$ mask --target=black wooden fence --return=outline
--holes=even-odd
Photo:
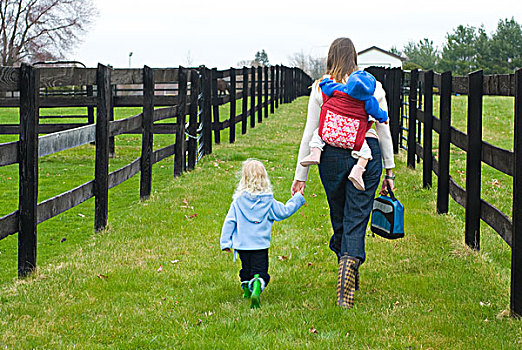
[[[472,248],[478,250],[480,246],[480,219],[494,229],[511,248],[512,254],[511,279],[511,315],[522,316],[522,68],[513,74],[501,75],[483,75],[481,70],[462,77],[452,77],[451,71],[440,74],[429,71],[412,70],[406,80],[409,82],[408,112],[407,163],[409,167],[415,168],[417,160],[423,159],[423,187],[432,187],[432,172],[438,176],[436,211],[442,214],[448,212],[449,196],[465,209],[465,243]],[[514,152],[502,149],[482,140],[482,103],[483,95],[515,96],[514,125]],[[503,173],[513,177],[513,207],[512,219],[491,204],[481,198],[481,168],[482,162]],[[468,95],[467,134],[451,126],[451,110],[452,94]],[[460,187],[450,175],[450,143],[467,153],[466,160],[466,189]],[[440,94],[440,117],[433,116],[433,90]],[[438,160],[433,156],[432,137],[433,131],[439,133]],[[421,138],[421,125],[425,126]]]
[[[6,67],[0,68],[0,92],[15,92],[0,98],[0,107],[20,107],[20,125],[8,124],[0,125],[0,134],[19,134],[19,141],[0,144],[0,167],[19,163],[19,209],[0,218],[0,240],[18,232],[18,276],[25,276],[35,269],[37,248],[37,225],[95,196],[95,231],[105,229],[108,218],[108,191],[141,171],[140,184],[140,197],[143,201],[151,195],[152,164],[174,155],[174,178],[186,170],[192,170],[203,155],[212,153],[212,143],[220,143],[222,130],[229,128],[229,142],[235,142],[236,124],[241,123],[242,135],[247,132],[249,122],[252,127],[260,123],[282,103],[289,103],[299,96],[308,94],[312,79],[300,69],[280,66],[234,69],[219,71],[202,66],[198,68],[152,69],[146,66],[142,69],[114,69],[101,65],[96,68],[37,68],[27,65],[18,68]],[[38,158],[50,154],[94,142],[96,147],[95,179],[38,204]],[[141,156],[122,168],[109,173],[109,156],[112,151],[110,139],[121,134],[142,134]],[[39,124],[39,107],[87,107],[86,123]],[[114,86],[118,84],[142,84],[141,96],[114,96]],[[88,93],[82,94],[50,95],[45,93],[46,87],[80,86]],[[176,134],[175,143],[153,151],[153,134]],[[143,107],[142,113],[124,119],[114,120],[114,107]],[[175,94],[158,96],[155,92],[155,86],[165,83],[176,84]],[[230,94],[217,96],[217,79],[230,80]],[[219,105],[230,103],[230,114],[222,121],[219,114]],[[235,111],[237,99],[242,99],[242,112]],[[153,123],[166,119],[176,119],[171,123]],[[96,121],[93,115],[96,107]],[[249,110],[248,95],[251,101]]]

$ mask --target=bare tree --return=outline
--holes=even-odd
[[[318,79],[325,73],[326,69],[326,59],[324,58],[314,57],[314,56],[306,54],[302,51],[295,53],[289,57],[289,61],[290,65],[300,68],[304,71],[314,79]]]
[[[74,47],[93,19],[98,14],[92,0],[0,0],[0,44],[1,66],[11,66],[23,62],[60,59],[65,57],[66,53]]]

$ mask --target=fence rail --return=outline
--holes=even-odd
[[[409,73],[408,125],[407,150],[409,167],[415,168],[416,160],[423,160],[423,187],[432,187],[432,172],[438,176],[437,199],[437,213],[448,213],[448,201],[450,196],[460,205],[465,208],[465,243],[477,251],[480,247],[480,219],[489,225],[511,248],[512,253],[511,280],[511,313],[515,316],[522,316],[522,126],[522,68],[513,74],[495,75],[483,75],[481,70],[464,77],[453,77],[450,71],[440,74],[429,71],[420,71],[414,70]],[[503,149],[482,140],[482,100],[484,95],[515,96],[515,122],[514,151]],[[513,212],[512,219],[493,205],[481,198],[481,170],[482,162],[505,174],[513,177]],[[467,128],[466,133],[451,126],[451,104],[452,94],[468,95]],[[451,144],[466,152],[466,188],[460,187],[450,175],[450,148]],[[434,88],[440,95],[440,113],[439,118],[433,115],[433,98]],[[432,139],[433,130],[439,134],[438,160],[433,156]],[[421,144],[421,125],[425,126]]]
[[[18,68],[6,67],[0,68],[0,92],[11,92],[11,97],[0,98],[0,107],[20,107],[20,124],[0,124],[0,134],[19,134],[19,141],[0,144],[0,167],[18,163],[20,180],[19,209],[0,218],[0,240],[18,232],[18,275],[25,276],[36,268],[36,255],[37,225],[94,197],[95,201],[94,230],[99,231],[106,227],[108,216],[108,190],[140,173],[140,199],[145,200],[150,196],[153,164],[174,155],[174,178],[184,171],[192,170],[201,156],[212,153],[212,143],[221,143],[221,130],[229,129],[229,142],[235,142],[236,123],[242,123],[241,132],[245,135],[250,116],[250,127],[255,127],[256,122],[261,123],[273,112],[279,101],[292,102],[296,97],[307,94],[312,80],[301,70],[282,66],[220,70],[203,67],[187,68],[152,69],[146,66],[142,69],[114,69],[101,65],[96,68],[37,68],[27,65]],[[96,148],[95,163],[95,178],[77,187],[38,203],[38,158],[93,142]],[[114,153],[114,137],[123,134],[142,134],[141,155],[129,164],[109,173],[108,168],[110,155]],[[39,109],[43,107],[88,107],[86,116],[86,123],[39,124]],[[142,113],[124,119],[114,120],[114,108],[122,106],[142,106]],[[116,84],[141,84],[142,95],[114,96]],[[175,134],[175,143],[153,151],[153,134]],[[80,86],[79,91],[86,91],[75,95],[65,91],[61,96],[46,96],[46,87]],[[159,96],[154,93],[161,82],[176,85],[176,89],[170,89],[177,95]],[[218,96],[217,79],[230,79],[230,95]],[[219,106],[230,102],[230,114],[226,120],[220,120]],[[243,99],[241,113],[236,112],[237,99]],[[153,123],[174,118],[172,123]],[[248,110],[248,96],[251,102]]]

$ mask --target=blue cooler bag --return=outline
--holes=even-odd
[[[397,200],[392,191],[388,186],[388,192],[390,196],[380,196],[374,200],[371,222],[371,231],[380,236],[389,239],[395,239],[404,237],[404,206]]]

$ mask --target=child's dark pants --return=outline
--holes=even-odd
[[[270,276],[268,273],[269,260],[268,257],[268,249],[264,249],[260,250],[237,250],[242,263],[242,268],[239,273],[240,278],[241,282],[245,281],[249,281],[254,278],[254,275],[257,274],[265,281],[265,285],[269,284]]]

